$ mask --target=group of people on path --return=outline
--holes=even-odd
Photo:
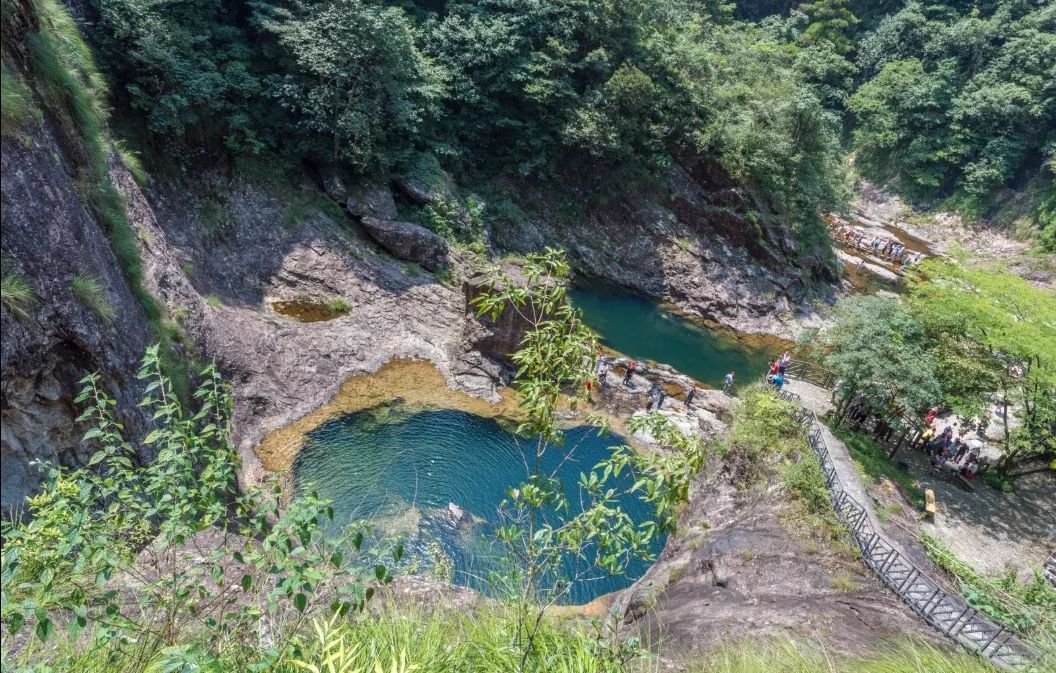
[[[785,351],[780,358],[771,361],[768,366],[768,372],[766,376],[766,380],[767,384],[772,386],[779,390],[783,388],[785,381],[786,370],[792,358],[789,352]]]
[[[869,251],[877,255],[888,259],[903,267],[920,262],[926,256],[922,253],[911,251],[902,244],[898,240],[877,235],[871,236],[862,231],[844,225],[839,232],[839,236],[846,244],[859,249]]]
[[[930,454],[930,460],[933,470],[938,471],[942,470],[955,471],[965,478],[970,479],[974,478],[980,470],[979,454],[964,441],[963,435],[957,436],[958,424],[947,425],[939,435],[934,434],[936,430],[935,421],[939,409],[932,407],[924,418],[927,426],[922,435],[925,450]]]

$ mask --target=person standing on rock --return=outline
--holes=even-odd
[[[724,383],[722,391],[724,394],[729,395],[733,385],[735,376],[735,371],[731,370],[724,378]]]
[[[685,399],[685,403],[686,407],[690,407],[697,391],[697,387],[695,383],[693,383]]]
[[[656,404],[658,410],[663,398],[663,393],[659,383],[658,382],[654,382],[651,387],[648,394],[648,401],[646,409],[647,411],[651,411],[654,404]]]
[[[608,389],[607,380],[607,376],[611,368],[610,363],[604,359],[599,357],[597,368],[597,374],[598,380],[603,389]]]
[[[629,386],[630,384],[636,369],[637,369],[637,364],[634,360],[627,363],[626,372],[623,382],[624,386]]]

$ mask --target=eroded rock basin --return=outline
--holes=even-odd
[[[309,299],[295,299],[291,300],[278,300],[270,302],[271,309],[279,314],[292,318],[300,322],[321,322],[335,319],[344,315],[348,312],[347,304],[341,300],[332,300],[328,302]]]
[[[284,427],[267,435],[255,450],[265,469],[280,472],[291,467],[297,454],[308,438],[308,433],[330,421],[345,415],[399,401],[411,408],[440,408],[464,411],[486,418],[505,417],[516,418],[516,404],[510,391],[506,390],[497,404],[451,388],[435,365],[425,360],[396,358],[388,362],[376,372],[352,377],[345,381],[330,401],[315,411]]]

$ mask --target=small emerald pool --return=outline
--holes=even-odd
[[[742,384],[756,381],[772,357],[792,345],[775,338],[748,340],[730,332],[710,329],[664,309],[653,301],[613,288],[591,284],[571,286],[569,294],[572,303],[583,311],[584,320],[589,327],[597,332],[606,346],[632,358],[665,363],[707,385],[720,388],[727,372],[736,371],[736,380]]]
[[[293,465],[295,482],[300,490],[311,484],[323,496],[334,500],[335,526],[343,527],[356,520],[368,520],[383,534],[404,539],[406,571],[428,572],[443,557],[451,567],[454,582],[487,592],[496,589],[489,579],[503,570],[502,549],[493,539],[498,508],[508,489],[524,482],[532,446],[492,419],[450,409],[411,409],[399,402],[337,418],[314,430]],[[556,468],[574,510],[578,506],[578,476],[609,455],[611,447],[627,443],[623,437],[583,426],[567,429],[564,447],[551,449],[543,459],[544,474]],[[576,583],[565,602],[577,604],[625,587],[643,574],[649,563],[635,559],[625,575],[615,577],[596,572]],[[637,522],[647,521],[653,510],[635,496],[621,498],[622,508]],[[617,490],[625,490],[632,483],[626,471],[612,481]],[[658,553],[664,540],[656,539],[652,551]]]

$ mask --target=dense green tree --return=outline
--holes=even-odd
[[[830,49],[818,46],[804,49],[797,54],[795,65],[806,83],[810,84],[826,108],[833,110],[843,110],[847,99],[853,89],[857,68],[852,61]]]
[[[866,165],[883,175],[900,179],[918,193],[934,193],[946,184],[947,171],[951,168],[950,156],[945,151],[950,143],[948,117],[954,91],[952,68],[947,63],[935,73],[927,73],[921,60],[911,59],[888,62],[875,77],[861,87],[849,100],[848,108],[859,120],[854,142]]]
[[[639,157],[651,161],[663,161],[665,150],[663,143],[670,132],[670,126],[664,118],[660,100],[661,92],[648,75],[635,66],[623,64],[604,84],[597,88],[575,112],[563,130],[563,140],[586,151],[592,156],[604,160],[633,161]]]
[[[816,1],[803,4],[800,8],[809,18],[809,23],[800,37],[801,43],[811,46],[823,46],[841,55],[846,54],[853,49],[851,34],[859,20],[848,7],[847,0],[814,0]]]
[[[263,108],[262,86],[255,52],[245,31],[239,24],[239,3],[226,3],[215,0],[193,0],[175,3],[160,3],[153,0],[92,0],[99,17],[99,28],[93,33],[104,65],[117,85],[117,97],[142,115],[149,130],[158,137],[178,139],[197,146],[206,146],[218,139],[234,152],[257,152],[271,141],[261,134],[255,115]]]
[[[603,118],[607,112],[596,109],[577,114],[578,108],[596,98],[617,71],[634,72],[626,57],[632,56],[640,26],[635,17],[643,2],[599,3],[586,0],[558,3],[518,3],[505,0],[480,0],[449,4],[443,17],[428,25],[428,53],[451,70],[451,89],[439,127],[448,152],[474,152],[473,160],[479,164],[484,156],[515,166],[520,173],[549,172],[567,127],[574,142],[593,152],[620,140],[608,141],[604,137],[614,131]],[[592,123],[598,125],[595,138],[586,133]],[[613,86],[621,85],[619,76]]]
[[[930,199],[953,195],[959,204],[979,213],[1004,188],[1016,185],[1037,172],[1056,141],[1056,6],[1017,0],[996,0],[979,7],[965,3],[938,4],[910,2],[904,9],[884,19],[861,43],[857,64],[866,80],[847,104],[858,120],[853,142],[867,173],[899,184],[915,197]]]
[[[842,300],[837,306],[835,324],[825,332],[825,344],[829,352],[825,359],[826,364],[841,375],[839,393],[841,401],[846,402],[858,394],[876,413],[890,413],[898,407],[914,413],[939,401],[942,396],[942,388],[924,327],[914,315],[897,300],[873,296],[858,296]]]
[[[838,208],[843,201],[841,155],[837,133],[838,119],[823,107],[816,93],[803,83],[795,68],[795,56],[766,30],[741,24],[717,34],[708,21],[687,22],[654,36],[651,46],[666,72],[666,83],[672,93],[671,108],[680,132],[697,154],[715,158],[741,184],[754,189],[784,221],[793,223],[804,245],[826,240],[818,226],[818,210]]]
[[[1003,433],[1003,457],[998,469],[1013,476],[1031,465],[1045,466],[1056,459],[1056,338],[1056,299],[1050,291],[1036,288],[1012,272],[938,260],[923,263],[910,288],[909,306],[924,326],[938,362],[938,373],[954,409],[967,415],[982,415],[993,403],[999,407]]]
[[[347,164],[358,172],[389,165],[394,151],[411,145],[405,140],[420,132],[424,122],[432,116],[432,106],[442,97],[443,76],[416,47],[416,30],[402,9],[380,7],[355,0],[342,0],[317,7],[303,4],[296,12],[275,8],[261,24],[277,36],[282,49],[296,62],[293,71],[276,81],[274,94],[293,112],[303,133],[305,151],[321,159]]]

